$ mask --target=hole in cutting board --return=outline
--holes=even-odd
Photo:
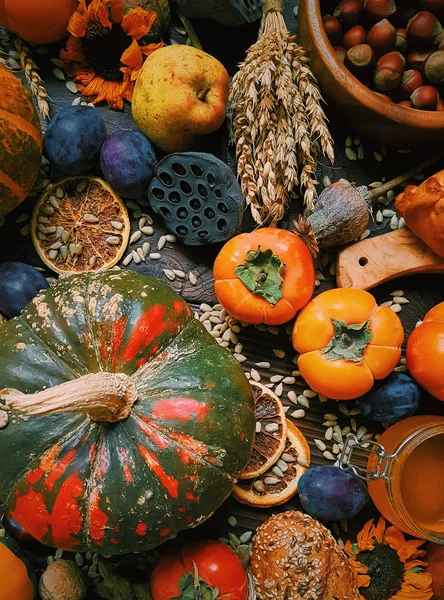
[[[368,258],[364,257],[361,257],[358,262],[359,262],[360,267],[361,266],[366,266],[368,263]]]

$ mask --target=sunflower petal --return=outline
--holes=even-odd
[[[89,13],[89,19],[98,23],[105,27],[109,28],[113,27],[109,17],[108,0],[92,0],[91,4],[90,4],[88,9]]]
[[[365,550],[371,550],[374,548],[373,537],[372,532],[374,528],[374,519],[370,519],[365,525],[362,529],[357,536],[358,549],[360,553]]]
[[[70,34],[78,38],[85,37],[88,21],[86,15],[77,11],[72,14],[70,18],[67,29]]]
[[[60,58],[66,63],[76,63],[85,64],[85,57],[83,51],[81,39],[73,36],[69,36],[65,44],[65,48],[60,50]]]
[[[158,43],[153,43],[148,45],[142,46],[140,46],[141,51],[143,55],[148,56],[153,52],[158,49],[164,46],[165,45],[162,41]]]
[[[405,573],[404,580],[401,589],[389,600],[428,600],[433,597],[432,582],[432,576],[428,573]]]
[[[398,552],[406,543],[405,538],[402,532],[398,528],[391,526],[385,531],[385,543]]]
[[[149,12],[139,7],[136,7],[124,15],[121,25],[126,34],[138,40],[149,32],[157,16],[156,12],[153,11]]]
[[[123,0],[110,0],[111,17],[113,22],[118,24],[122,21],[125,11],[125,6]]]
[[[136,69],[140,69],[143,63],[143,56],[140,48],[136,40],[134,38],[131,45],[126,49],[121,57],[121,63],[129,67]]]

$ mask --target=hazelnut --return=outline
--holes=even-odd
[[[417,13],[414,0],[400,0],[397,4],[396,11],[392,19],[396,27],[401,28],[406,28],[408,21]]]
[[[339,61],[340,61],[343,65],[345,60],[346,54],[347,52],[345,48],[341,46],[334,46],[333,49]]]
[[[408,42],[406,30],[403,28],[399,28],[395,30],[396,34],[396,36],[395,49],[403,54],[407,53],[408,47]]]
[[[367,34],[367,43],[372,47],[375,52],[376,56],[381,56],[392,50],[394,50],[396,42],[396,33],[394,28],[387,19],[383,19],[374,25]]]
[[[439,112],[444,112],[444,100],[440,99],[437,104],[436,110]]]
[[[432,43],[437,36],[441,33],[442,29],[441,25],[437,18],[432,13],[425,11],[420,11],[408,21],[407,28],[406,27],[408,40],[419,47],[423,47]]]
[[[343,30],[347,30],[359,24],[362,12],[363,6],[363,0],[341,0],[341,1],[336,8],[333,13],[334,17],[338,18],[341,23]]]
[[[415,90],[419,87],[423,86],[424,84],[423,78],[420,72],[416,70],[410,69],[404,72],[401,83],[400,94],[401,98],[408,99]]]
[[[373,78],[373,81],[375,89],[380,92],[390,92],[397,88],[401,82],[405,66],[405,58],[399,53],[395,51],[384,55],[377,63]]]
[[[419,10],[426,11],[430,12],[435,15],[438,19],[442,20],[444,17],[444,0],[418,0],[418,6]]]
[[[415,108],[423,110],[434,111],[436,110],[439,99],[439,95],[437,90],[433,87],[429,86],[423,86],[416,89],[412,94],[410,98]]]
[[[409,100],[403,100],[397,103],[399,106],[403,106],[407,108],[414,108],[412,102]]]
[[[408,54],[406,58],[407,68],[411,69],[420,70],[426,58],[433,52],[429,50],[427,51],[413,51]]]
[[[366,44],[361,44],[348,50],[345,59],[345,64],[352,74],[356,76],[359,80],[364,80],[370,76],[372,67],[373,67],[375,58],[374,52],[370,46]]]
[[[396,5],[394,0],[364,0],[364,10],[365,14],[368,18],[374,22],[391,17],[395,13],[396,9]]]
[[[444,82],[444,49],[441,49],[434,52],[427,57],[423,64],[423,72],[428,81],[434,84],[439,84]]]
[[[345,33],[343,37],[343,45],[347,50],[355,46],[365,43],[367,34],[365,30],[362,26],[355,26]]]
[[[333,46],[340,44],[341,40],[342,28],[339,20],[331,15],[325,15],[323,18],[323,23],[325,31],[330,42]]]

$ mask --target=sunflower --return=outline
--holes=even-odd
[[[68,26],[70,35],[59,57],[66,63],[66,71],[75,81],[80,92],[94,103],[106,100],[111,108],[122,109],[124,99],[131,101],[135,82],[142,67],[144,58],[163,45],[163,43],[142,46],[137,42],[149,32],[156,18],[156,13],[147,11],[139,7],[132,9],[125,14],[125,6],[123,0],[93,0],[89,2],[85,0],[78,0],[77,8],[71,17]]]
[[[356,584],[360,593],[359,600],[429,600],[433,595],[431,574],[422,572],[427,563],[418,558],[425,555],[425,551],[418,549],[426,540],[411,539],[407,541],[401,531],[393,525],[387,528],[385,520],[381,517],[376,525],[373,519],[368,521],[357,537],[357,543],[353,544],[348,540],[345,546],[345,551],[349,557],[349,562],[353,572]]]

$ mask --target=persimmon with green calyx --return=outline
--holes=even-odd
[[[17,544],[9,538],[0,538],[0,600],[34,600],[36,596],[36,576],[35,571],[29,560]]]
[[[215,293],[219,301],[228,312],[239,320],[252,324],[280,325],[292,319],[300,309],[305,306],[313,294],[315,281],[313,260],[307,246],[298,236],[286,230],[275,228],[262,228],[249,233],[240,234],[227,242],[218,255],[214,264]]]
[[[185,301],[162,282],[128,271],[87,273],[62,278],[34,299],[22,313],[2,326],[0,341],[0,453],[7,457],[0,470],[0,501],[11,518],[42,544],[76,552],[90,550],[109,555],[148,550],[176,536],[180,531],[198,525],[210,516],[231,493],[234,482],[243,471],[251,453],[255,426],[254,408],[251,388],[239,364],[227,349],[222,348],[198,321]]]
[[[388,307],[379,307],[374,297],[368,292],[355,288],[341,288],[327,291],[314,298],[301,312],[295,322],[292,337],[293,346],[299,354],[298,367],[302,376],[312,389],[318,393],[336,400],[351,400],[366,394],[372,387],[375,380],[383,379],[390,374],[399,361],[404,334],[400,318]]]
[[[151,592],[153,600],[215,600],[246,600],[248,596],[248,581],[242,563],[230,547],[218,541],[202,540],[178,548],[161,559],[154,569],[151,578]]]

